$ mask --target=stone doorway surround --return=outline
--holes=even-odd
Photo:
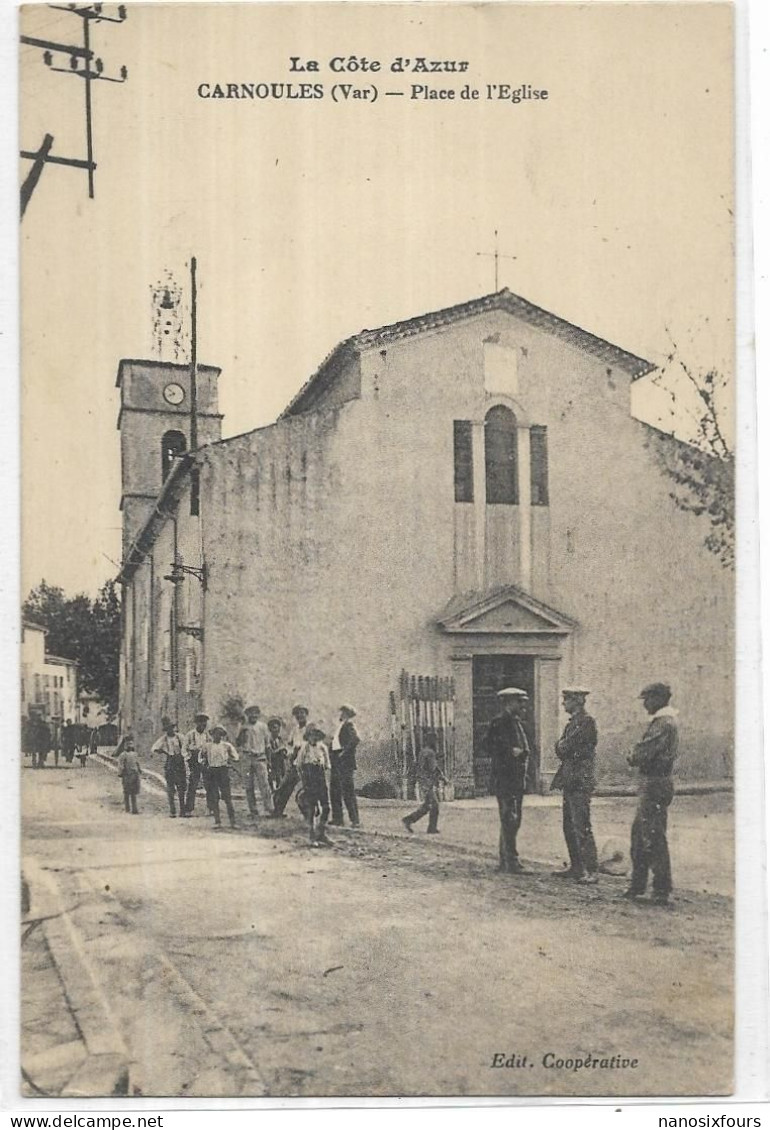
[[[535,738],[540,753],[539,792],[546,792],[557,768],[554,747],[560,731],[561,660],[570,658],[570,645],[578,626],[577,622],[515,586],[508,585],[483,593],[468,593],[455,596],[436,619],[437,626],[450,640],[449,658],[455,685],[455,796],[462,797],[474,796],[473,738],[473,656],[504,654],[533,657],[535,697],[533,715]]]

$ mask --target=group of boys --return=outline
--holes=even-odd
[[[191,817],[194,813],[198,787],[202,780],[209,814],[214,816],[214,827],[221,827],[220,802],[225,806],[231,826],[237,826],[230,783],[230,766],[237,766],[242,777],[250,819],[283,817],[289,800],[297,789],[297,802],[309,825],[311,842],[317,847],[331,844],[326,834],[327,823],[343,826],[345,808],[352,827],[360,824],[355,788],[356,750],[360,740],[353,720],[357,711],[347,703],[340,708],[338,723],[327,746],[328,737],[320,724],[308,722],[309,710],[299,703],[292,710],[293,723],[285,738],[283,719],[274,714],[265,721],[257,704],[246,707],[234,744],[229,740],[228,729],[222,725],[210,726],[210,717],[204,710],[196,714],[194,727],[181,738],[172,719],[163,719],[163,735],[152,745],[152,753],[162,756],[170,817]],[[137,797],[140,788],[141,770],[133,739],[130,734],[123,738],[116,752],[126,811],[137,812]]]

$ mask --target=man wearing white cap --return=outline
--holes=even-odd
[[[573,879],[582,883],[595,884],[598,880],[598,863],[596,846],[591,826],[590,808],[591,796],[595,787],[594,762],[597,743],[597,728],[594,720],[586,711],[585,704],[589,691],[582,687],[569,687],[562,690],[563,707],[570,718],[555,748],[560,767],[551,785],[552,789],[562,788],[563,794],[563,831],[570,858],[570,868],[553,873],[558,877]]]
[[[497,798],[500,820],[499,855],[499,871],[505,873],[522,873],[525,869],[519,859],[516,841],[522,817],[523,796],[525,789],[527,760],[533,748],[523,724],[521,716],[529,697],[526,691],[515,687],[507,687],[497,693],[503,712],[490,723],[487,736],[487,748],[491,755],[491,790]]]

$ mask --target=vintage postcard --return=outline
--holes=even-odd
[[[407,1096],[724,1096],[733,1092],[735,429],[733,6],[720,3],[364,3],[29,4],[20,13],[23,495],[21,1094],[27,1098],[297,1099]]]

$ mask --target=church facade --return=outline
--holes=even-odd
[[[122,360],[119,370],[124,534],[121,720],[146,748],[166,713],[185,726],[202,705],[217,719],[236,695],[286,717],[295,701],[306,702],[314,717],[331,726],[341,702],[355,703],[362,739],[359,779],[396,778],[393,698],[403,671],[418,673],[452,687],[455,794],[484,793],[489,774],[482,734],[496,706],[496,690],[512,683],[527,690],[538,753],[532,785],[545,789],[555,768],[553,746],[562,726],[560,687],[577,682],[592,688],[590,707],[600,727],[599,775],[622,773],[625,752],[644,724],[638,691],[654,679],[670,682],[680,714],[684,776],[721,777],[731,758],[733,721],[733,581],[704,546],[705,520],[677,509],[655,454],[653,429],[631,416],[631,384],[652,371],[653,365],[505,291],[348,338],[333,351],[274,424],[222,441],[215,368],[199,368],[199,448],[189,453],[189,374],[185,366]]]

